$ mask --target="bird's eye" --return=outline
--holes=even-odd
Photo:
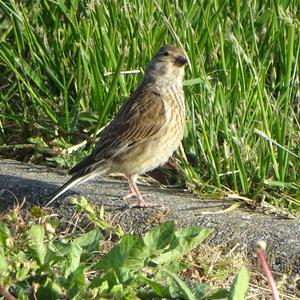
[[[168,56],[169,54],[169,52],[168,51],[164,51],[163,54],[164,56]]]

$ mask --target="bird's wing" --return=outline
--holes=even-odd
[[[91,155],[82,161],[72,169],[70,170],[70,174],[72,174],[98,163],[103,160],[115,157],[121,153],[125,152],[133,146],[139,143],[151,138],[161,129],[166,125],[166,113],[163,100],[160,94],[155,91],[147,89],[138,89],[121,108],[115,117],[111,122],[104,130]]]

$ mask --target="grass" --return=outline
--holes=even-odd
[[[163,44],[170,43],[183,47],[190,59],[186,72],[185,92],[188,115],[183,148],[178,157],[184,183],[199,193],[214,192],[233,192],[260,202],[265,202],[297,212],[300,206],[300,149],[298,141],[300,132],[299,79],[300,68],[299,5],[297,0],[249,1],[173,1],[37,1],[0,1],[1,16],[0,34],[0,151],[13,144],[22,145],[35,144],[34,150],[30,147],[20,158],[29,160],[38,157],[39,162],[46,158],[69,167],[82,153],[69,154],[72,146],[88,141],[85,150],[89,151],[96,138],[97,133],[114,115],[121,104],[136,87],[142,77],[143,69],[156,50]],[[185,157],[191,158],[192,164],[186,162]],[[54,149],[55,160],[49,149]],[[130,73],[120,74],[121,70]]]

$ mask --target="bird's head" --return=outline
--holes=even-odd
[[[176,47],[171,45],[167,45],[160,48],[156,54],[152,59],[146,68],[144,80],[147,82],[156,82],[154,83],[162,86],[182,85],[182,82],[184,74],[184,65],[188,62],[186,57],[183,51]]]

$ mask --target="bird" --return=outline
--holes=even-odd
[[[152,205],[146,202],[137,185],[138,176],[165,164],[180,145],[183,138],[186,114],[183,88],[184,68],[188,61],[185,51],[173,45],[165,45],[158,50],[145,69],[144,76],[140,84],[123,105],[112,120],[101,133],[99,139],[91,153],[68,172],[73,177],[54,193],[46,206],[49,205],[69,189],[96,176],[114,173],[124,174],[127,178],[130,192],[125,198],[136,197],[138,207],[151,207]]]

